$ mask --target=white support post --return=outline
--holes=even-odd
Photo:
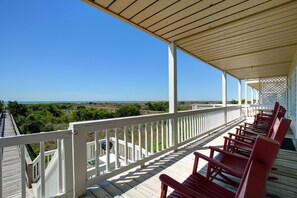
[[[251,86],[251,104],[254,104],[254,90]]]
[[[227,124],[227,78],[226,78],[227,76],[225,71],[222,71],[222,105],[224,108],[224,123]]]
[[[242,82],[239,78],[238,80],[238,104],[240,107],[240,116],[242,116],[242,106],[241,108],[242,100]]]
[[[256,104],[259,104],[259,90],[256,89]]]
[[[168,57],[169,77],[169,112],[174,114],[175,115],[177,114],[177,61],[176,46],[174,42],[169,45],[168,50]],[[170,146],[174,145],[174,149],[176,152],[177,148],[177,120],[176,116],[174,116],[174,118],[170,120],[169,128],[170,136],[169,142]]]
[[[72,154],[72,139],[70,138],[66,138],[68,139],[63,139],[62,143],[64,150],[63,155],[64,159],[63,174],[63,185],[64,187],[63,192],[66,193],[67,196],[72,197],[73,195],[73,173]]]
[[[241,105],[242,103],[242,84],[241,80],[238,79],[238,105]]]
[[[44,198],[45,198],[45,154],[44,156],[45,149],[45,144],[44,142],[40,142],[40,173],[41,189],[41,197]]]
[[[73,160],[73,186],[74,192],[73,197],[79,197],[85,194],[86,184],[87,174],[86,169],[87,171],[87,165],[86,144],[86,136],[84,133],[80,133],[77,129],[74,128],[73,131],[72,140]],[[106,142],[106,147],[109,148],[109,142]]]
[[[248,116],[248,107],[247,109],[248,101],[248,97],[247,99],[248,95],[247,86],[247,82],[245,82],[245,114],[247,118]]]
[[[25,145],[20,145],[21,153],[21,192],[22,196],[20,197],[25,198],[26,196],[26,181],[25,177],[26,173],[25,168],[26,170],[25,163]]]
[[[61,139],[57,140],[57,144],[58,160],[58,181],[59,191],[57,192],[62,193],[63,191],[63,178],[62,163],[62,151],[61,140],[59,140]]]

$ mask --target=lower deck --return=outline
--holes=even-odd
[[[193,152],[198,151],[206,155],[209,155],[208,145],[222,147],[223,143],[223,136],[226,136],[228,132],[234,132],[234,127],[230,126],[206,137],[193,142],[174,153],[170,153],[148,163],[145,167],[132,170],[88,188],[84,197],[159,197],[161,190],[161,183],[158,177],[162,174],[167,174],[180,182],[184,181],[191,173],[193,165],[194,157]],[[267,186],[267,191],[279,196],[280,197],[297,197],[297,152],[283,149],[281,149],[274,164],[274,167],[271,173],[272,176],[276,176],[279,180],[268,181]],[[293,147],[297,148],[293,136],[289,130],[286,138],[289,144],[293,142]],[[205,173],[205,168],[206,162],[200,159],[199,164],[200,173]],[[219,183],[232,190],[237,190],[232,187]],[[169,187],[168,195],[172,191]]]

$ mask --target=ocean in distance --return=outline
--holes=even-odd
[[[81,104],[93,102],[94,103],[138,103],[149,102],[147,101],[16,101],[20,104],[59,104],[64,103],[62,104],[66,103]],[[9,102],[7,101],[3,102],[6,104]],[[150,101],[153,102],[155,101]]]

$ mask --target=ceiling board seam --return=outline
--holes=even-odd
[[[256,51],[248,53],[246,53],[234,56],[227,57],[219,59],[209,60],[206,62],[210,62],[221,61],[227,59],[229,59],[242,56],[253,54],[258,53],[264,52],[268,51],[282,48],[286,47],[290,47],[293,46],[291,47],[297,46],[297,43],[293,43],[293,44],[282,46],[280,46],[268,49]]]
[[[118,14],[120,15],[126,10],[130,7],[136,2],[138,1],[136,0],[135,1],[130,4],[130,5],[125,8],[120,12]],[[128,18],[128,20],[129,20],[129,19]]]
[[[128,19],[130,20],[134,17],[140,13],[144,10],[146,9],[157,2],[158,1],[154,1],[154,2],[144,8],[135,14],[131,17]],[[136,24],[136,23],[135,22],[135,24]]]
[[[255,25],[260,27],[257,29],[253,29],[255,30],[248,31],[244,33],[240,33],[230,36],[225,37],[219,40],[212,41],[202,45],[198,45],[201,46],[207,45],[209,44],[218,42],[224,40],[232,38],[238,36],[242,36],[244,34],[252,33],[256,31],[262,30],[273,27],[280,24],[285,24],[282,22],[279,23],[270,25],[271,26],[261,27],[263,24],[263,23]],[[198,41],[194,41],[196,42],[186,45],[182,45],[185,47],[192,46],[190,45],[195,45],[197,43],[201,44],[199,43],[206,40],[200,40]],[[284,17],[278,19],[278,20],[283,19],[284,19],[290,16],[297,15],[297,13],[295,14],[294,12],[294,14]],[[296,22],[296,19],[291,19],[293,20],[286,21],[286,23],[291,22]],[[211,40],[213,40],[217,38],[221,38],[223,36],[219,36],[211,38]],[[234,33],[242,31],[244,29],[239,29],[233,32],[236,32]]]
[[[186,9],[187,9],[192,6],[201,2],[202,1],[199,1],[186,7],[180,10],[179,11],[167,16],[168,17],[163,18],[160,20],[152,24],[145,28],[147,28],[148,29],[154,25],[162,21],[163,21],[172,16],[185,10]],[[175,22],[171,23],[172,24]]]
[[[204,44],[200,46],[190,48],[190,50],[194,52],[194,53],[198,51],[202,51],[206,53],[206,52],[214,49],[218,49],[218,47],[223,47],[223,49],[226,45],[220,42],[228,42],[229,43],[228,46],[234,46],[239,45],[244,42],[251,41],[263,38],[268,38],[269,41],[269,37],[280,37],[285,35],[282,33],[288,33],[288,31],[292,31],[293,29],[294,33],[297,28],[297,24],[296,27],[292,27],[292,28],[276,32],[275,32],[271,34],[264,34],[260,36],[251,37],[247,38],[243,38],[232,42],[235,42],[230,44],[231,41],[230,40],[232,37],[227,40],[225,39],[220,40],[220,41],[209,43]],[[217,44],[217,42],[219,42],[221,43],[220,46],[216,45],[211,45],[212,43]],[[209,47],[205,50],[204,46],[208,46]],[[286,36],[289,34],[285,34]],[[193,46],[195,46],[194,44]]]
[[[227,71],[231,71],[243,69],[248,69],[252,67],[255,68],[264,67],[268,67],[276,65],[285,64],[289,64],[293,61],[283,61],[285,62],[280,62],[271,64],[261,65],[257,65],[242,67],[227,69],[225,70]]]
[[[205,10],[209,9],[209,8],[217,5],[225,1],[221,1],[219,2],[218,2],[214,4],[212,4],[207,7],[202,9],[197,12],[195,12],[191,14],[177,20],[171,23],[167,24],[167,25],[155,30],[154,32],[153,30],[154,33],[163,29],[175,23],[185,19]],[[182,11],[182,10],[178,12],[173,14],[172,16]],[[161,36],[168,33],[167,31],[165,34],[164,32]],[[212,15],[213,14],[206,16],[207,17]],[[206,18],[204,17],[200,19]],[[186,25],[191,24],[189,23],[187,24]],[[185,26],[184,25],[182,26],[181,27]],[[196,21],[198,21],[197,19]]]
[[[181,1],[179,0],[175,2],[162,9],[148,17],[138,23],[139,24],[140,24],[151,18],[156,15],[170,7],[175,4]],[[136,16],[135,14],[134,18]],[[146,28],[148,28],[147,26]]]
[[[247,16],[246,16],[242,18],[234,20],[235,21],[230,21],[230,22],[219,25],[210,29],[204,30],[200,32],[196,33],[193,34],[179,39],[175,40],[175,43],[177,43],[185,39],[192,37],[196,35],[198,35],[202,33],[204,33],[211,30],[218,29],[216,28],[227,26],[232,23],[235,23],[244,19],[249,19],[247,18],[257,15],[261,14],[258,12],[251,15]],[[290,2],[287,2],[283,4],[273,7],[272,7],[268,9],[264,11],[267,12],[271,10],[273,10],[279,7],[284,6],[288,4],[292,3],[292,1],[288,1]],[[167,38],[166,40],[168,40]],[[207,37],[207,34],[206,35]]]
[[[105,8],[110,9],[108,8],[118,0],[114,0]],[[92,1],[95,3],[97,2]]]
[[[295,38],[286,38],[282,40],[281,41],[281,42],[271,44],[271,42],[267,42],[267,40],[265,43],[249,45],[250,46],[244,46],[243,48],[239,48],[241,47],[237,45],[232,46],[232,48],[230,47],[227,49],[222,48],[222,47],[205,51],[200,51],[196,50],[194,51],[190,50],[195,54],[197,53],[202,56],[208,56],[206,57],[213,56],[228,56],[225,54],[236,54],[236,52],[241,51],[251,51],[252,49],[259,48],[267,49],[278,46],[283,45],[288,45],[293,43],[297,43],[297,37],[296,33],[294,34]],[[241,44],[243,43],[239,43],[239,45]],[[287,44],[284,44],[285,43]]]
[[[237,14],[245,11],[256,7],[260,5],[264,4],[270,1],[271,0],[267,0],[269,1],[266,1],[256,5],[243,10],[241,10],[231,14],[225,16],[212,21],[206,23],[192,28],[177,34],[171,36],[166,38],[168,40],[170,40],[172,38],[185,33],[188,32],[189,32],[197,28],[208,25],[212,23],[223,19]],[[164,35],[168,33],[182,28],[194,22],[196,22],[200,20],[208,17],[218,13],[224,11],[233,7],[241,4],[247,2],[245,1],[240,3],[219,11],[205,17],[201,18],[198,20],[192,21],[192,22],[185,25],[179,27],[173,30],[169,31],[168,32],[161,35],[161,37],[165,38],[164,37]]]

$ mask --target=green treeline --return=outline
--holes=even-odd
[[[65,129],[69,126],[69,122],[92,120],[106,119],[111,118],[134,116],[141,115],[141,110],[164,111],[164,112],[168,111],[168,102],[148,102],[141,106],[140,104],[123,104],[117,107],[115,111],[112,111],[108,109],[98,108],[92,108],[94,107],[87,108],[83,105],[77,105],[69,103],[65,104],[29,104],[31,105],[20,104],[15,101],[9,101],[7,105],[7,110],[13,115],[15,120],[21,133],[26,134],[50,131]]]

